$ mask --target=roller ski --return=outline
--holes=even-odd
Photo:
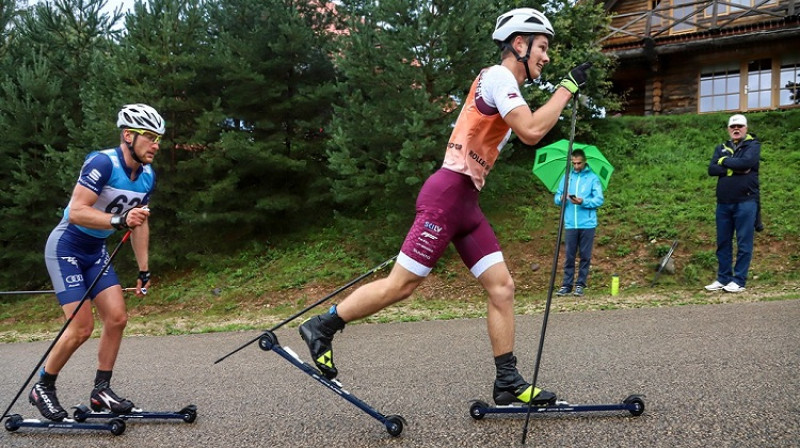
[[[132,408],[130,412],[121,414],[112,412],[108,410],[95,411],[84,405],[78,405],[73,407],[73,419],[78,422],[83,422],[90,419],[112,419],[116,418],[124,420],[134,419],[151,420],[181,420],[187,423],[192,423],[196,420],[197,414],[197,409],[195,405],[189,405],[178,411],[171,412],[169,411],[144,411],[138,408]]]
[[[316,367],[303,361],[296,353],[289,348],[280,345],[274,331],[332,298],[367,277],[392,264],[397,257],[395,255],[361,275],[319,300],[296,313],[224,356],[215,361],[215,365],[253,343],[258,342],[259,347],[265,351],[273,351],[329,389],[354,405],[383,424],[390,435],[396,437],[400,435],[406,422],[400,415],[384,415],[351,394],[335,378],[338,373],[333,365],[332,353],[330,349],[330,342],[334,331],[328,336],[323,336],[322,350],[327,346],[327,355],[313,356]],[[315,330],[308,334],[308,323],[318,321],[318,317],[314,317],[301,325],[301,335],[308,345],[309,338]]]
[[[324,372],[305,362],[290,348],[281,346],[273,332],[267,331],[259,338],[259,346],[262,350],[274,352],[329,389],[384,425],[387,431],[391,436],[396,437],[402,433],[406,421],[400,415],[384,415],[347,391],[339,381],[335,380],[335,369],[332,363],[332,356],[329,368]]]
[[[125,420],[130,419],[179,419],[191,424],[196,418],[196,408],[193,404],[175,412],[150,412],[137,408],[130,400],[119,397],[110,387],[108,382],[104,381],[97,384],[90,394],[90,406],[80,405],[74,406],[73,418],[80,423],[88,419],[102,419],[117,418]]]
[[[629,411],[632,416],[639,416],[644,412],[645,406],[642,395],[633,395],[626,397],[621,403],[609,404],[571,404],[563,400],[557,400],[554,396],[552,402],[542,403],[535,400],[530,407],[531,414],[562,413]],[[507,404],[499,404],[492,406],[483,401],[477,400],[471,402],[469,413],[474,420],[481,420],[488,414],[528,414],[529,405],[518,400]]]
[[[37,408],[46,420],[32,419],[26,419],[18,414],[9,415],[4,424],[7,431],[14,432],[21,428],[34,428],[76,430],[94,430],[109,431],[115,435],[121,435],[125,430],[125,422],[119,418],[115,418],[103,423],[84,423],[68,418],[68,413],[60,404],[56,394],[56,388],[54,384],[48,384],[41,382],[36,382],[28,395],[29,402]]]
[[[26,419],[18,414],[14,414],[7,417],[4,423],[6,431],[14,432],[21,428],[37,428],[63,430],[80,430],[109,431],[115,436],[123,434],[127,426],[121,418],[114,418],[102,423],[82,423],[71,419],[65,418],[59,421],[32,419]]]

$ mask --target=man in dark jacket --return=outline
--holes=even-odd
[[[708,170],[709,175],[718,177],[716,191],[717,204],[716,213],[718,278],[711,284],[704,287],[709,291],[722,290],[733,293],[744,291],[749,267],[752,257],[754,235],[759,198],[759,167],[761,146],[755,135],[748,133],[747,120],[743,115],[737,114],[730,117],[728,124],[729,141],[717,146],[711,159]],[[734,233],[737,241],[737,253],[735,267],[732,260]]]

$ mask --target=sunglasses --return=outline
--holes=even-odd
[[[734,129],[740,129],[744,127],[744,125],[738,124],[733,124],[735,125],[730,125],[729,128]]]
[[[153,132],[141,129],[129,128],[127,130],[137,133],[142,136],[143,136],[154,143],[160,143],[162,136]]]

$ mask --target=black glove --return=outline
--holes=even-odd
[[[151,275],[149,271],[139,271],[139,273],[137,279],[141,281],[142,285],[142,287],[145,287],[150,280]]]
[[[572,69],[569,73],[559,84],[559,86],[564,87],[574,95],[580,88],[584,86],[588,78],[587,72],[591,68],[592,64],[591,62],[584,62],[584,63]]]

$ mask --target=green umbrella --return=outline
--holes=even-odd
[[[533,172],[544,184],[549,191],[556,192],[567,165],[567,154],[569,143],[565,138],[552,144],[538,149],[536,153],[536,159],[533,168]],[[600,179],[603,189],[607,189],[608,183],[614,168],[596,146],[574,142],[573,150],[581,149],[586,153],[587,164]]]

